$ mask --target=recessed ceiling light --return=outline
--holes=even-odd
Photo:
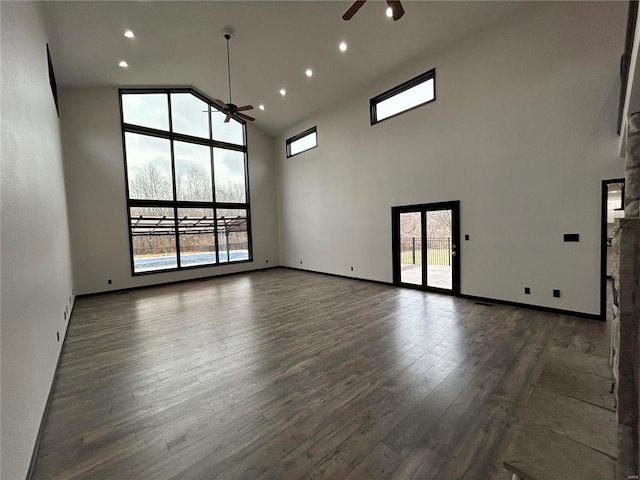
[[[282,96],[285,96],[286,94],[286,90],[284,89],[280,89],[280,91],[279,91]]]
[[[307,77],[311,77],[313,75],[313,71],[311,69],[307,69],[306,72],[305,71]]]
[[[134,33],[130,30],[126,30],[124,33],[124,36],[128,38],[133,38],[135,37]]]
[[[386,16],[390,18],[393,16],[393,11],[391,7],[388,7],[386,10]]]
[[[347,49],[347,45],[344,41],[340,43],[339,47],[340,51],[345,52]]]
[[[128,67],[128,63],[125,61],[123,60],[119,62],[119,66],[123,68],[124,68]]]
[[[264,111],[265,109],[264,105],[260,104],[262,105],[259,105],[258,109],[259,107],[259,109]]]

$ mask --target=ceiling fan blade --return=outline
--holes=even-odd
[[[227,114],[226,119],[225,117],[224,123],[228,123],[229,122],[231,118],[231,114]]]
[[[350,20],[355,14],[364,4],[367,0],[358,0],[353,3],[353,4],[342,16],[343,20]]]
[[[235,110],[239,112],[242,111],[252,110],[254,107],[251,105],[247,105],[239,107]]]
[[[393,15],[393,20],[395,21],[401,18],[404,14],[405,13],[400,1],[398,0],[387,0],[387,2],[388,6],[392,9]]]
[[[214,99],[213,102],[217,104],[219,106],[224,109],[228,109],[229,108],[227,104],[221,100],[217,99]]]
[[[241,118],[245,119],[249,121],[253,121],[256,119],[248,115],[240,113],[237,113],[237,116]]]

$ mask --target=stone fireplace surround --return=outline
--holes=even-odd
[[[640,438],[639,431],[640,403],[638,394],[640,370],[640,112],[629,116],[627,130],[625,188],[625,218],[615,220],[613,242],[614,256],[612,322],[611,328],[612,344],[612,358],[617,406],[618,432],[618,479],[632,478],[639,473],[640,457]]]

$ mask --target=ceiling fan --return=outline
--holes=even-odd
[[[391,11],[391,15],[395,21],[401,18],[405,13],[400,1],[398,0],[387,0],[388,7]],[[364,4],[367,0],[356,0],[353,4],[345,13],[342,17],[345,20],[350,20],[355,14]]]
[[[212,101],[221,108],[222,112],[227,115],[224,121],[227,124],[233,116],[235,116],[249,121],[253,121],[256,119],[241,112],[254,109],[255,108],[251,105],[238,106],[232,102],[231,91],[230,55],[229,54],[229,41],[231,37],[231,33],[229,29],[225,29],[224,36],[226,40],[228,76],[229,96],[229,102],[225,103],[223,100],[215,99]],[[209,110],[206,112],[217,112],[217,110]]]

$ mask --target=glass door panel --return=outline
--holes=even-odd
[[[407,212],[405,213],[400,213],[400,241],[399,258],[401,283],[423,286],[422,249],[422,217],[421,212]]]
[[[452,210],[448,209],[446,210],[438,210],[426,211],[426,255],[427,277],[427,286],[444,289],[451,290],[453,285],[452,262],[455,246],[452,242]]]
[[[460,253],[459,248],[460,226],[459,220],[460,202],[456,201],[392,207],[392,220],[393,280],[395,285],[417,288],[445,293],[460,294]]]

